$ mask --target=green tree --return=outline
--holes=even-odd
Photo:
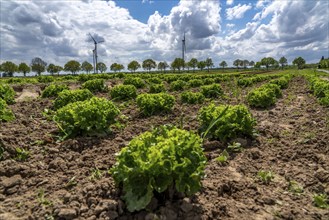
[[[104,73],[107,69],[107,68],[106,64],[102,62],[98,62],[96,66],[96,70],[101,71],[99,72]]]
[[[47,72],[51,73],[51,75],[54,75],[56,68],[56,66],[55,65],[51,63],[52,64],[49,64],[47,68]]]
[[[255,66],[255,62],[254,61],[250,61],[249,63],[249,67],[250,65],[251,67]]]
[[[181,58],[174,58],[176,59],[172,62],[171,66],[174,70],[177,69],[180,73],[180,70],[184,68],[185,64],[184,60]]]
[[[130,72],[134,72],[138,69],[142,67],[141,66],[138,62],[134,60],[135,61],[131,61],[128,65],[127,68],[128,66],[128,70],[132,71]]]
[[[297,57],[299,58],[296,58],[293,60],[293,64],[296,65],[297,65],[298,69],[302,69],[306,62],[305,61],[302,57]]]
[[[287,66],[287,60],[284,56],[279,59],[279,63],[281,64],[282,70],[286,64]]]
[[[32,70],[31,69],[26,63],[20,63],[18,67],[18,71],[22,73],[23,73],[24,77],[26,76],[26,73],[28,73]]]
[[[233,64],[235,66],[238,68],[240,67],[238,66],[243,66],[243,61],[239,59],[238,59],[234,61]]]
[[[195,72],[195,68],[197,68],[198,64],[198,60],[196,58],[192,58],[187,64],[189,67],[193,69],[193,72]]]
[[[143,61],[142,65],[143,69],[148,70],[148,72],[150,72],[152,68],[153,69],[157,67],[155,66],[157,66],[155,61],[151,59],[147,59]]]
[[[227,65],[226,61],[222,61],[219,65],[220,66],[224,69]]]
[[[15,71],[16,72],[18,70],[18,66],[14,63],[10,61],[5,61],[7,62],[2,63],[2,70],[5,74],[7,76],[12,77]]]
[[[120,71],[125,68],[124,67],[122,64],[114,63],[110,66],[110,69],[115,72]]]
[[[81,70],[86,72],[89,73],[93,70],[93,68],[92,64],[88,63],[90,62],[84,61],[81,66]]]
[[[329,59],[324,59],[324,56],[322,60],[321,58],[321,60],[318,67],[321,68],[325,68],[325,69],[329,68]]]
[[[207,68],[208,74],[210,69],[211,68],[214,66],[213,62],[211,58],[207,58],[205,61],[205,64]]]
[[[158,69],[161,71],[165,72],[165,71],[169,66],[166,61],[162,62],[159,62],[158,65]]]
[[[253,66],[258,69],[261,67],[261,64],[262,66],[261,62],[255,62],[257,63]]]
[[[198,68],[202,71],[206,66],[205,61],[199,61],[198,64]]]
[[[260,62],[262,63],[260,64],[266,66],[267,71],[268,70],[270,66],[274,66],[277,62],[274,58],[270,57],[266,57],[262,58]]]
[[[70,60],[72,61],[68,61],[64,66],[64,70],[66,71],[70,71],[73,75],[77,73],[76,72],[80,71],[81,70],[81,66],[79,62],[74,60]]]
[[[47,68],[47,72],[51,73],[51,75],[53,75],[57,73],[59,76],[59,72],[63,70],[64,69],[60,66],[52,64],[49,64]]]
[[[31,65],[32,71],[37,73],[39,77],[40,75],[42,75],[40,74],[46,70],[47,63],[40,58],[38,57],[36,57],[32,59]]]
[[[242,62],[243,64],[243,66],[246,70],[246,67],[250,65],[250,62],[247,60],[243,60]]]

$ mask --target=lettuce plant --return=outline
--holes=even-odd
[[[206,161],[201,144],[201,138],[197,135],[188,131],[179,129],[174,127],[163,126],[150,131],[146,132],[132,139],[128,145],[121,150],[117,157],[117,162],[111,170],[115,183],[123,186],[124,199],[130,212],[137,211],[145,208],[150,202],[155,192],[162,193],[175,185],[176,191],[185,193],[191,195],[197,192],[201,186],[201,179],[204,175],[204,170]]]
[[[234,138],[246,136],[252,136],[254,129],[256,123],[254,119],[246,106],[242,105],[221,105],[217,106],[212,103],[208,106],[204,107],[200,109],[198,116],[201,126],[200,130],[202,132],[206,131],[209,126],[216,122],[211,128],[208,132],[211,139],[216,139],[222,141],[227,141]]]
[[[54,101],[54,108],[57,109],[61,108],[70,103],[71,103],[79,101],[84,101],[89,99],[93,97],[93,94],[87,89],[80,89],[76,90],[65,90],[59,93],[57,98]]]
[[[54,119],[58,126],[64,134],[64,138],[78,135],[83,134],[88,134],[101,133],[110,131],[110,125],[115,123],[115,119],[117,115],[119,115],[120,111],[112,102],[102,98],[93,97],[89,100],[75,102],[67,105],[57,110],[55,114]]]
[[[57,97],[59,93],[63,91],[63,90],[67,90],[69,89],[67,85],[63,84],[52,84],[48,86],[43,90],[41,97],[43,98],[50,97]]]
[[[143,88],[145,87],[145,83],[141,78],[135,77],[129,77],[125,79],[123,83],[125,85],[133,85],[137,88]]]
[[[138,106],[140,110],[144,115],[148,116],[161,112],[169,112],[173,108],[175,101],[175,100],[174,96],[164,93],[159,93],[157,94],[142,94],[138,95],[136,101]]]
[[[213,84],[209,85],[201,86],[201,93],[207,98],[216,98],[222,95],[223,93],[223,91],[220,85],[216,84]]]
[[[192,79],[188,81],[188,83],[189,87],[193,87],[193,88],[202,86],[203,85],[203,81],[200,79]]]
[[[15,92],[12,87],[6,84],[0,84],[0,99],[2,99],[8,104],[12,104],[16,101],[14,101]]]
[[[271,106],[275,104],[278,98],[282,96],[282,93],[279,86],[275,84],[266,84],[262,86],[253,90],[248,93],[246,98],[249,105],[253,107],[258,107],[265,108]]]
[[[133,85],[115,85],[110,91],[110,95],[112,99],[121,100],[125,100],[134,99],[137,95],[137,90],[135,86]]]
[[[182,93],[181,94],[181,99],[182,103],[195,104],[199,104],[203,103],[205,98],[203,94],[199,92],[193,92],[187,91]]]
[[[11,121],[15,119],[15,117],[11,110],[8,107],[6,101],[1,98],[0,99],[0,122],[4,121],[6,122]]]
[[[87,89],[94,93],[95,92],[106,92],[107,90],[107,85],[106,87],[104,79],[92,79],[94,80],[89,80],[83,83],[82,86],[83,89]]]
[[[149,93],[159,93],[164,92],[166,91],[165,87],[163,83],[158,83],[160,84],[151,84],[149,88]]]
[[[185,85],[186,87],[186,82],[182,80],[177,80],[170,83],[170,90],[175,91],[179,91],[184,90]]]

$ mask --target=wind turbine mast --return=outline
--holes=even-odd
[[[94,73],[98,73],[97,64],[98,57],[97,52],[97,44],[100,43],[104,42],[104,40],[98,41],[96,41],[94,37],[89,33],[89,34],[93,41],[95,46],[95,49],[93,51],[93,61],[94,69]]]
[[[185,36],[185,31],[184,33],[182,43],[182,58],[184,61],[185,63],[185,55],[186,51]]]

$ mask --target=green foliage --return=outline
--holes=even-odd
[[[59,93],[63,91],[63,90],[67,90],[69,89],[67,85],[63,84],[52,84],[48,86],[43,90],[41,97],[43,98],[50,97],[57,97]]]
[[[145,87],[145,83],[144,82],[141,78],[137,77],[129,77],[125,79],[123,83],[125,85],[133,85],[137,88],[143,88]]]
[[[223,91],[220,85],[216,84],[211,84],[213,85],[209,85],[201,86],[201,93],[207,98],[216,98],[222,95],[223,93]]]
[[[136,101],[137,101],[137,105],[142,113],[147,116],[148,116],[161,112],[170,112],[174,105],[175,101],[175,100],[174,96],[164,93],[160,93],[156,94],[144,94],[138,95]]]
[[[18,71],[24,74],[25,77],[27,72],[28,74],[31,70],[31,69],[26,63],[20,63],[18,67]]]
[[[302,57],[297,57],[299,58],[295,58],[292,63],[295,65],[297,65],[298,69],[302,69],[304,66],[306,62]]]
[[[88,63],[90,62],[84,61],[81,66],[81,70],[84,71],[88,73],[93,70],[93,68],[92,64]]]
[[[329,107],[329,91],[328,89],[325,93],[325,96],[319,99],[320,103],[321,104],[325,106]]]
[[[281,77],[277,79],[273,79],[268,82],[271,84],[275,84],[279,86],[281,88],[279,89],[284,89],[288,88],[289,80],[285,77]]]
[[[301,185],[297,182],[292,180],[293,181],[289,181],[288,190],[294,193],[303,193],[303,191],[304,191],[302,186],[299,186]]]
[[[238,152],[241,152],[243,150],[243,146],[242,148],[241,143],[237,143],[233,142],[235,143],[230,144],[227,149],[231,152],[236,152],[234,153]]]
[[[215,80],[211,78],[207,78],[203,79],[203,84],[206,85],[210,85],[215,83]]]
[[[42,75],[40,74],[46,70],[47,63],[40,58],[38,57],[36,57],[32,59],[31,63],[31,67],[32,71],[36,72],[38,75],[38,76]]]
[[[64,138],[81,134],[93,134],[102,133],[110,131],[110,125],[115,123],[115,119],[117,115],[119,115],[120,111],[112,102],[102,98],[94,97],[88,100],[71,103],[57,110],[54,119],[58,126],[62,131],[65,135]]]
[[[130,72],[135,72],[137,69],[141,67],[141,66],[138,62],[134,60],[135,61],[131,61],[128,65],[127,68],[128,66],[128,70],[132,71]]]
[[[265,84],[258,88],[263,89],[269,89],[274,91],[276,99],[277,98],[281,98],[282,96],[282,92],[279,85],[270,83],[266,84]]]
[[[155,61],[151,59],[147,59],[143,61],[142,65],[143,69],[148,70],[150,73],[150,70],[156,68],[156,66],[157,66]]]
[[[37,79],[38,82],[41,83],[49,83],[54,81],[54,77],[52,76],[38,76]]]
[[[93,97],[93,94],[87,89],[79,89],[77,90],[65,90],[59,93],[57,98],[55,99],[54,104],[54,108],[57,109],[58,109],[67,105],[67,104],[79,101],[84,101],[89,99]]]
[[[11,121],[15,119],[15,117],[11,110],[8,107],[6,103],[6,101],[1,98],[0,99],[0,122],[4,121],[7,122]]]
[[[325,97],[325,92],[328,91],[329,91],[329,82],[324,80],[316,80],[313,85],[313,87],[314,95],[319,98]]]
[[[163,83],[159,84],[151,84],[149,88],[149,93],[157,93],[166,92],[166,91],[165,87]]]
[[[181,58],[175,58],[175,59],[171,64],[172,69],[175,71],[177,69],[179,71],[184,68],[185,64],[185,61]]]
[[[14,99],[15,93],[15,92],[12,87],[6,84],[0,84],[0,99],[3,99],[6,103],[11,104],[12,104],[16,101]]]
[[[79,62],[74,60],[71,60],[67,62],[64,66],[64,70],[72,73],[73,74],[74,74],[79,71],[81,70],[81,66]]]
[[[179,91],[184,90],[185,85],[186,87],[186,82],[182,80],[177,80],[170,83],[170,90],[173,91]]]
[[[325,69],[329,68],[329,59],[325,59],[321,60],[319,64],[319,68],[324,68]]]
[[[229,159],[229,155],[227,151],[225,149],[215,160],[221,164],[223,164],[227,163],[228,159]]]
[[[274,174],[270,171],[267,171],[261,170],[257,173],[257,177],[265,184],[269,184],[274,178]]]
[[[251,114],[246,106],[242,105],[224,105],[216,106],[213,103],[208,106],[201,108],[199,112],[198,118],[201,124],[201,132],[206,131],[213,121],[217,119],[216,124],[210,129],[208,133],[210,138],[225,141],[241,136],[252,136],[254,128],[256,123]],[[217,117],[223,115],[219,118]]]
[[[262,86],[253,90],[248,93],[246,98],[249,105],[253,107],[258,107],[265,108],[274,105],[277,99],[277,98],[282,96],[282,93],[279,86],[275,84],[266,84]]]
[[[82,84],[82,88],[87,89],[94,93],[95,92],[106,92],[107,90],[107,85],[106,87],[104,79],[92,79],[94,80],[89,80]]]
[[[203,84],[203,80],[199,79],[192,79],[188,81],[189,88],[190,87],[194,87],[193,88],[202,86]]]
[[[135,86],[133,85],[116,85],[110,90],[110,94],[112,99],[121,100],[127,100],[136,98],[137,94],[137,90]]]
[[[313,197],[313,202],[315,206],[323,209],[329,209],[328,196],[325,194],[315,194]]]
[[[1,64],[2,71],[7,75],[7,76],[12,77],[14,72],[18,71],[18,66],[16,64],[9,61],[7,61]]]
[[[90,180],[93,181],[101,179],[103,175],[101,170],[100,170],[97,168],[93,168],[92,170],[91,168]]]
[[[201,141],[200,137],[190,132],[173,127],[163,126],[148,132],[146,132],[136,137],[124,148],[120,152],[117,156],[117,162],[111,170],[114,179],[117,184],[122,184],[124,195],[123,197],[126,202],[128,210],[131,212],[143,209],[149,204],[153,196],[154,191],[161,193],[167,190],[174,185],[177,191],[191,195],[197,192],[201,186],[201,179],[204,175],[204,171],[206,160],[201,145]]]
[[[53,205],[51,201],[45,198],[45,193],[44,189],[40,189],[38,192],[37,197],[39,204],[43,206],[51,206]]]
[[[58,73],[62,70],[64,69],[60,66],[52,64],[49,64],[47,68],[47,71],[53,75],[56,73]]]
[[[21,161],[26,161],[29,157],[30,153],[29,151],[24,149],[25,148],[19,148],[19,147],[15,149],[16,151],[16,160]]]
[[[182,93],[181,94],[181,99],[182,103],[195,104],[199,104],[203,103],[205,98],[203,94],[199,92],[193,92],[187,91]]]
[[[102,73],[104,73],[107,69],[106,63],[105,65],[103,62],[98,62],[96,66],[97,71],[98,70]],[[117,64],[114,69],[117,71],[118,69],[119,71],[124,68],[123,65],[119,64]],[[112,67],[113,63],[111,66],[111,71],[112,69]]]
[[[146,80],[148,81],[148,82],[152,84],[161,84],[163,82],[160,78],[156,77],[152,77]]]

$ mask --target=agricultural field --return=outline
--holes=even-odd
[[[33,78],[14,78],[0,79],[0,219],[204,219],[329,219],[329,76],[310,70],[286,70],[258,74],[254,73],[170,74],[94,74],[56,77],[44,76]]]

